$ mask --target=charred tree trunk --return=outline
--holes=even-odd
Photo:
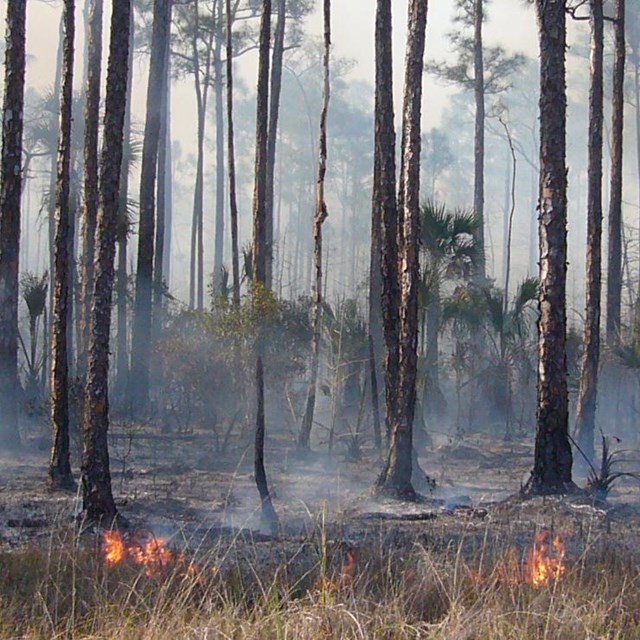
[[[18,283],[22,179],[22,147],[24,99],[26,2],[22,0],[10,0],[6,3],[5,74],[2,131],[2,150],[0,172],[0,448],[18,449],[21,444],[18,426],[18,403],[20,384],[18,376],[18,309],[19,287]]]
[[[324,0],[324,43],[323,66],[323,99],[320,122],[318,177],[317,181],[316,208],[314,219],[314,265],[315,269],[313,331],[311,349],[311,363],[310,378],[305,411],[299,436],[298,445],[299,450],[307,452],[310,448],[310,437],[314,418],[319,361],[322,315],[322,226],[328,215],[325,199],[325,180],[327,161],[327,118],[330,95],[330,75],[329,68],[331,41],[331,7],[330,0]]]
[[[381,268],[381,304],[384,344],[385,418],[387,434],[391,434],[396,417],[398,366],[399,292],[398,273],[398,216],[396,192],[395,139],[393,94],[392,39],[392,17],[390,0],[378,0],[376,15],[375,145],[374,182],[372,233],[372,244],[376,227],[381,230],[380,264]],[[376,258],[375,251],[372,247],[372,264]],[[369,303],[373,306],[377,302],[373,300]]]
[[[140,188],[140,211],[134,318],[132,340],[131,377],[129,386],[133,397],[132,407],[141,413],[148,409],[151,344],[152,288],[153,268],[155,215],[155,190],[157,167],[157,158],[161,119],[161,99],[164,69],[164,48],[169,35],[170,13],[170,0],[155,0],[154,13],[144,138],[143,143]]]
[[[256,123],[256,143],[255,180],[253,202],[253,285],[254,305],[258,306],[261,298],[265,295],[266,279],[266,175],[267,165],[269,66],[271,0],[262,0],[262,12],[260,28]],[[256,387],[257,409],[255,435],[254,470],[257,487],[261,500],[263,523],[270,531],[275,533],[279,527],[278,518],[271,501],[264,464],[265,415],[264,404],[263,336],[256,336]]]
[[[232,31],[233,23],[231,7],[231,0],[226,0],[226,39],[225,43],[226,53],[226,73],[227,89],[226,96],[227,118],[228,154],[229,194],[230,204],[230,213],[232,260],[233,299],[234,305],[239,306],[240,300],[239,251],[238,234],[238,213],[236,187],[234,131],[233,110],[233,54]]]
[[[154,336],[157,336],[159,328],[156,323],[160,322],[165,276],[164,271],[166,247],[165,249],[167,214],[167,202],[166,198],[167,184],[171,179],[167,174],[167,158],[169,141],[167,137],[169,112],[169,94],[170,76],[169,71],[170,49],[169,38],[166,38],[162,54],[164,63],[162,80],[160,124],[158,147],[157,188],[156,202],[157,206],[157,222],[155,232],[155,249],[153,275]],[[171,17],[172,0],[169,0],[168,12]]]
[[[626,53],[625,30],[625,0],[616,0],[615,8],[614,29],[615,48],[614,57],[612,103],[612,148],[608,226],[607,290],[606,307],[606,340],[610,346],[619,340],[621,315],[622,273],[622,197],[623,175],[623,134],[624,112],[624,84]]]
[[[286,24],[286,0],[277,0],[277,19],[275,29],[271,72],[268,141],[267,152],[266,218],[267,232],[267,267],[266,271],[267,287],[272,288],[273,284],[274,229],[274,193],[276,149],[278,130],[278,124],[282,78],[283,60]]]
[[[591,463],[594,458],[594,439],[600,345],[601,265],[602,207],[602,163],[603,141],[603,72],[604,36],[603,0],[590,0],[591,20],[591,68],[589,110],[588,159],[588,209],[586,295],[586,314],[583,357],[582,358],[576,421],[579,447]]]
[[[53,441],[48,474],[50,485],[56,488],[73,488],[75,485],[71,471],[70,460],[69,437],[68,306],[70,302],[69,277],[69,246],[68,242],[70,206],[69,198],[70,182],[71,138],[75,20],[74,22],[75,0],[65,0],[63,7],[64,33],[63,71],[62,92],[60,98],[60,120],[56,196],[56,217],[54,247],[53,299],[51,395],[50,393]]]
[[[131,150],[131,98],[133,82],[133,72],[134,30],[133,11],[130,11],[128,66],[128,74],[126,92],[125,116],[123,132],[123,152],[120,177],[118,219],[116,238],[118,253],[116,280],[117,330],[115,396],[126,403],[127,390],[129,373],[128,342],[128,320],[127,316],[128,298],[127,263],[127,252],[129,227],[128,222],[128,211],[129,173]]]
[[[395,144],[392,66],[391,15],[390,4],[386,0],[377,4],[376,21],[376,69],[374,153],[369,280],[369,332],[372,338],[373,356],[377,367],[376,376],[384,390],[383,364],[385,349],[385,339],[383,330],[382,237],[383,231],[382,222],[386,204],[390,211],[395,205]],[[387,192],[387,200],[383,197]]]
[[[107,436],[109,424],[108,374],[112,292],[113,292],[115,247],[119,207],[119,184],[123,151],[123,134],[126,106],[129,56],[130,0],[113,0],[109,57],[107,76],[103,143],[100,172],[100,195],[97,234],[97,250],[94,293],[92,299],[91,330],[83,429],[82,475],[83,509],[88,520],[105,524],[112,523],[117,513],[112,493]]]
[[[572,474],[572,455],[568,434],[568,409],[566,343],[567,199],[566,154],[566,73],[565,66],[566,32],[565,0],[536,0],[540,41],[541,85],[540,108],[540,193],[539,197],[540,279],[538,338],[537,424],[534,465],[526,490],[533,494],[561,493],[573,489]]]
[[[484,171],[485,137],[484,131],[485,123],[485,91],[482,30],[483,22],[483,6],[484,0],[474,0],[474,86],[475,108],[474,159],[474,213],[478,221],[477,242],[481,258],[478,263],[479,267],[477,274],[482,282],[486,276],[485,244],[484,239],[485,228],[484,211]]]
[[[418,330],[419,236],[419,194],[421,130],[420,125],[427,10],[427,2],[423,0],[411,0],[409,7],[402,131],[401,206],[399,213],[398,235],[399,255],[396,265],[400,296],[398,343],[398,377],[394,382],[387,377],[387,384],[394,384],[395,408],[390,436],[390,445],[386,466],[378,482],[379,490],[398,498],[415,498],[415,492],[411,481],[414,463],[412,437],[416,398],[417,354]]]
[[[87,53],[86,99],[85,103],[84,124],[84,212],[82,230],[82,287],[80,304],[77,311],[80,316],[81,328],[79,336],[77,369],[79,378],[83,381],[86,374],[87,352],[89,333],[90,300],[93,286],[93,277],[95,246],[95,235],[98,205],[98,149],[102,36],[103,0],[92,0],[89,13],[89,39]]]

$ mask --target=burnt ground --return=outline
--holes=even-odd
[[[525,554],[536,531],[545,527],[561,534],[566,541],[568,562],[576,562],[595,546],[622,545],[635,556],[640,550],[640,490],[633,480],[619,482],[607,503],[596,503],[583,496],[522,500],[516,496],[528,473],[533,457],[533,438],[506,443],[501,438],[470,435],[461,440],[439,435],[420,454],[420,463],[435,479],[438,487],[419,504],[398,503],[374,498],[370,491],[381,463],[375,450],[364,448],[360,461],[350,461],[339,450],[330,461],[325,453],[316,453],[303,460],[296,457],[294,441],[274,439],[267,441],[266,463],[276,509],[281,519],[282,534],[274,539],[260,531],[259,502],[252,475],[252,449],[250,445],[219,455],[209,432],[163,435],[148,427],[114,423],[111,435],[113,487],[119,509],[135,526],[151,529],[155,534],[171,537],[171,544],[195,555],[214,550],[228,558],[230,548],[241,548],[264,569],[296,558],[309,567],[318,561],[318,539],[326,540],[336,550],[353,547],[363,551],[401,552],[419,545],[447,554],[460,550],[471,555],[482,549],[501,554],[507,546]],[[28,437],[27,451],[17,456],[0,455],[0,552],[35,544],[47,545],[54,532],[73,530],[79,509],[79,495],[47,491],[48,436],[44,426]],[[78,469],[77,446],[75,442],[74,469]],[[576,481],[584,486],[584,478],[577,476]]]

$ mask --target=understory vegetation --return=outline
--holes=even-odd
[[[321,531],[314,540],[291,553],[290,561],[277,566],[260,564],[257,549],[240,550],[234,545],[196,554],[197,569],[189,570],[183,561],[151,575],[125,564],[110,569],[102,564],[100,543],[93,538],[73,539],[52,535],[48,543],[0,555],[1,590],[0,637],[29,639],[78,638],[132,639],[279,638],[313,639],[332,638],[536,639],[631,638],[640,634],[640,572],[636,557],[610,536],[596,537],[569,561],[565,575],[538,589],[519,579],[526,551],[517,551],[511,542],[494,545],[485,540],[475,548],[464,538],[455,546],[442,541],[383,552],[382,548],[361,550],[356,571],[339,564],[344,551],[324,546]],[[306,553],[308,562],[296,562]]]

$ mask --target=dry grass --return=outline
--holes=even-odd
[[[338,638],[478,640],[542,638],[568,640],[593,638],[624,639],[640,637],[640,572],[636,560],[625,556],[625,552],[603,546],[588,549],[571,562],[564,577],[538,590],[517,579],[522,553],[488,544],[469,555],[463,548],[428,549],[422,546],[386,553],[371,549],[360,549],[358,570],[347,580],[341,580],[334,561],[324,555],[321,537],[311,571],[288,566],[266,568],[231,560],[228,548],[223,570],[212,570],[214,563],[220,567],[220,549],[198,560],[199,574],[190,576],[182,562],[152,577],[128,564],[109,569],[102,565],[100,544],[95,541],[80,540],[70,533],[66,537],[53,534],[46,545],[0,554],[0,637],[25,639],[83,638],[119,640],[274,639],[316,640]]]

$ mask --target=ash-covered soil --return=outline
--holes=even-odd
[[[376,498],[370,493],[381,464],[378,453],[364,447],[360,461],[349,460],[339,451],[331,459],[321,451],[302,459],[297,458],[293,441],[267,440],[266,467],[282,528],[279,537],[267,536],[260,528],[259,504],[252,473],[251,445],[220,454],[206,431],[185,435],[160,435],[149,427],[115,424],[111,431],[112,479],[118,508],[132,524],[169,539],[170,546],[195,556],[213,554],[220,557],[220,564],[246,562],[266,572],[295,565],[300,573],[310,570],[328,546],[338,566],[347,548],[357,549],[361,558],[408,552],[418,547],[442,554],[461,553],[471,556],[485,550],[500,556],[509,547],[523,556],[537,531],[544,527],[565,540],[568,562],[576,561],[591,549],[608,545],[624,546],[633,557],[640,553],[640,492],[633,480],[621,480],[606,503],[596,503],[584,496],[537,498],[524,501],[517,496],[533,460],[533,439],[505,443],[501,439],[471,435],[460,441],[442,435],[420,452],[421,467],[435,479],[438,487],[417,504],[401,503]],[[0,552],[33,544],[48,545],[54,536],[76,529],[80,495],[47,490],[48,437],[43,427],[41,433],[29,438],[25,452],[15,457],[0,453]],[[88,530],[84,539],[95,542],[98,532]],[[72,464],[78,470],[77,444]],[[575,481],[584,486],[585,478],[578,476]]]

